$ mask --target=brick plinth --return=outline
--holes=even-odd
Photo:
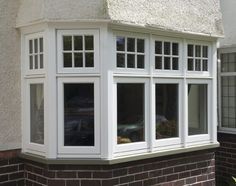
[[[235,185],[235,183],[233,181],[232,176],[235,176],[236,178],[236,134],[232,134],[220,133],[219,131],[218,136],[218,140],[220,143],[220,147],[216,153],[216,173],[217,177],[216,178],[217,186],[228,186]]]

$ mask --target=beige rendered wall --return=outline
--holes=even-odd
[[[15,22],[18,9],[19,5],[19,0],[0,0],[0,151],[19,148],[21,147],[21,108],[20,77],[20,36],[18,32],[15,28]]]

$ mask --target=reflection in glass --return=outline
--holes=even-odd
[[[205,134],[208,132],[207,117],[208,112],[207,107],[207,85],[203,84],[189,84],[188,87],[188,134],[191,135],[201,134]]]
[[[125,51],[125,38],[123,37],[117,37],[116,39],[117,51]]]
[[[90,83],[71,84],[68,83],[64,84],[64,146],[94,146],[94,84]]]
[[[176,84],[156,84],[156,113],[156,139],[169,138],[174,137],[178,137],[178,85]]]
[[[34,143],[43,144],[44,144],[44,101],[43,84],[31,84],[30,87],[30,142]]]
[[[118,134],[117,138],[117,142],[118,144],[144,141],[145,138],[144,133],[145,130],[144,125],[144,119],[145,121],[144,112],[144,102],[145,104],[144,97],[145,97],[144,92],[144,84],[142,83],[118,83],[117,86],[117,134]]]

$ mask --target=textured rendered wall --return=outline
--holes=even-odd
[[[16,16],[19,5],[19,0],[0,0],[0,151],[5,150],[19,148],[21,147],[21,121],[20,82],[20,36],[15,28],[15,24]]]
[[[224,29],[225,33],[225,38],[221,40],[220,41],[220,46],[225,46],[236,45],[236,20],[235,22],[236,14],[235,8],[236,6],[236,1],[234,0],[222,0],[220,1],[221,5],[221,8],[223,20]]]

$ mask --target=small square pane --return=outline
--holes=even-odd
[[[83,53],[74,53],[74,66],[77,67],[83,67]]]
[[[131,52],[135,52],[135,38],[127,38],[127,51]]]
[[[83,36],[74,36],[74,50],[83,50]]]
[[[33,52],[33,40],[29,40],[29,54],[32,54]]]
[[[188,59],[188,71],[193,71],[194,70],[193,66],[194,67],[193,63],[193,59]]]
[[[38,61],[38,55],[35,55],[34,58],[34,64],[35,62],[34,66],[35,64],[34,68],[37,69],[39,68]]]
[[[179,64],[178,60],[180,59],[176,58],[173,58],[172,61],[172,70],[179,70],[179,65],[177,64]]]
[[[94,53],[85,53],[85,67],[94,67]]]
[[[44,68],[43,55],[44,54],[40,54],[40,69],[43,69]]]
[[[130,68],[135,68],[135,55],[133,54],[128,54],[127,57],[127,67]]]
[[[85,36],[85,50],[94,50],[94,41],[93,36]]]
[[[125,67],[125,54],[119,54],[118,52],[117,57],[117,67]]]
[[[70,67],[72,67],[72,53],[65,53],[63,54],[64,66],[65,68]]]
[[[145,69],[143,68],[145,68],[144,63],[144,55],[138,55],[137,58],[137,68]]]
[[[203,71],[208,71],[208,60],[203,60]]]
[[[166,55],[170,55],[170,49],[171,51],[170,42],[164,42],[164,54]]]
[[[40,45],[39,43],[40,48],[40,52],[43,52],[43,38],[39,38]]]
[[[170,57],[164,57],[164,69],[167,70],[171,69],[170,61]]]
[[[203,46],[203,56],[204,58],[208,58],[208,46]]]
[[[145,49],[144,42],[145,44],[144,39],[137,39],[137,52],[144,53]]]
[[[179,53],[179,47],[178,43],[172,43],[172,55],[178,55]]]
[[[34,39],[34,52],[37,53],[38,53],[38,39]]]
[[[162,69],[162,57],[160,56],[156,56],[155,59],[155,69]]]
[[[201,60],[200,59],[196,59],[195,62],[195,71],[201,71]]]
[[[72,36],[63,36],[63,50],[67,51],[70,50],[68,51],[72,50]]]
[[[116,45],[117,49],[115,50],[120,51],[125,51],[125,38],[123,37],[118,36],[116,39]]]
[[[29,69],[33,69],[33,56],[29,56]]]
[[[188,55],[189,57],[193,57],[193,45],[188,45]]]
[[[201,57],[201,46],[200,45],[196,45],[195,48],[195,57]]]
[[[162,41],[155,41],[155,54],[162,54]]]

